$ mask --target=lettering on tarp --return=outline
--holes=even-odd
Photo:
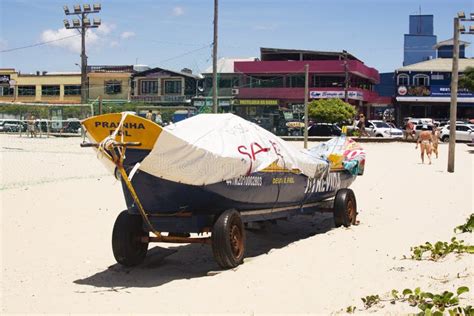
[[[318,179],[312,178],[308,178],[306,187],[305,192],[306,193],[324,192],[337,191],[341,186],[341,182],[340,173],[328,173],[328,176]]]
[[[235,186],[262,186],[262,177],[256,176],[239,176],[241,177],[230,179],[231,180],[226,180],[226,185]]]
[[[242,145],[237,147],[238,152],[243,155],[248,156],[250,159],[250,166],[247,172],[249,174],[251,173],[252,167],[252,162],[256,160],[256,155],[263,152],[269,152],[271,148],[267,147],[263,147],[259,144],[255,142],[254,142],[250,144],[250,152],[248,152],[248,150],[246,146]],[[258,150],[254,149],[258,148]]]

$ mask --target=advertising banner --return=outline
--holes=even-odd
[[[345,97],[345,92],[343,91],[333,91],[327,90],[329,91],[310,91],[310,98],[315,99],[324,99],[337,98],[344,99]],[[348,98],[358,100],[363,100],[364,94],[363,96],[363,92],[357,91],[348,91]]]
[[[431,96],[446,97],[450,97],[451,93],[451,88],[448,86],[431,86]],[[474,97],[474,92],[469,90],[465,89],[458,88],[458,97]]]

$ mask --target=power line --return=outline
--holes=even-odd
[[[31,48],[39,46],[46,45],[51,43],[61,41],[70,38],[75,37],[81,35],[79,34],[74,34],[76,35],[72,35],[60,38],[53,40],[42,42],[25,46],[19,47],[3,50],[0,51],[0,53],[5,53],[23,49]]]

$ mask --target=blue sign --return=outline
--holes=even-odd
[[[451,93],[451,90],[449,86],[431,86],[431,96],[436,97],[450,97]],[[458,91],[458,97],[474,97],[474,92],[464,89],[459,88]]]

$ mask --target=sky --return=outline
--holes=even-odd
[[[434,31],[440,41],[453,38],[453,18],[458,11],[474,12],[474,0],[325,0],[219,0],[219,22],[218,57],[259,57],[260,47],[337,51],[347,50],[366,64],[382,72],[389,72],[403,65],[403,38],[409,27],[408,22],[410,13],[434,14]],[[139,64],[176,70],[187,67],[199,74],[212,64],[213,13],[213,0],[101,0],[102,12],[90,16],[102,18],[102,26],[89,32],[86,41],[89,65],[124,65]],[[0,52],[0,68],[14,68],[24,73],[38,71],[79,71],[80,57],[80,36],[75,36],[75,30],[66,30],[63,26],[63,5],[89,3],[51,0],[0,0]],[[48,44],[10,51],[6,50],[48,42],[55,41]],[[474,43],[474,35],[463,35],[461,39]],[[467,49],[466,56],[474,57],[474,44]]]

